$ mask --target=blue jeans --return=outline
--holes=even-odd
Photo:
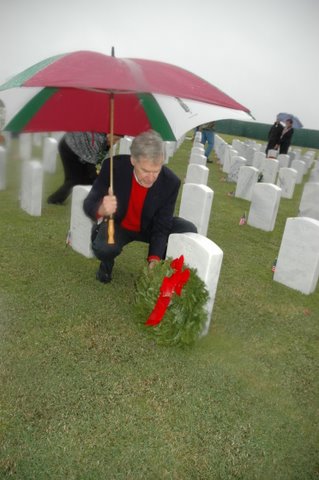
[[[201,143],[205,146],[207,142],[207,146],[205,150],[205,156],[208,158],[213,148],[214,144],[214,132],[211,130],[202,130],[202,138]]]

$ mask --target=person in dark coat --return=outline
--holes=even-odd
[[[159,134],[153,131],[147,131],[134,138],[131,147],[131,155],[116,155],[113,160],[113,183],[114,195],[110,188],[110,162],[108,158],[104,161],[100,172],[83,204],[84,211],[90,218],[96,222],[92,231],[92,248],[95,255],[101,262],[95,278],[103,283],[111,282],[114,260],[121,252],[124,246],[133,241],[145,242],[149,244],[147,259],[149,264],[149,268],[153,268],[156,263],[165,257],[168,238],[171,233],[197,232],[195,225],[187,220],[173,216],[179,189],[181,183],[179,178],[168,167],[164,166],[164,153],[163,142]],[[115,244],[107,244],[107,220],[112,215],[114,219]]]
[[[284,127],[283,126],[277,118],[275,122],[270,129],[268,135],[268,143],[265,152],[267,156],[269,150],[274,149],[278,145]]]
[[[294,132],[292,119],[287,119],[285,123],[286,123],[286,125],[283,130],[278,143],[277,148],[279,148],[279,153],[282,154],[287,154],[289,147],[291,143],[293,134]]]

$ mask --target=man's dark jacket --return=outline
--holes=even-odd
[[[283,126],[280,122],[275,122],[270,129],[268,135],[268,143],[266,151],[267,150],[272,149],[278,144],[279,144],[281,135],[284,127]]]
[[[141,225],[141,233],[149,242],[149,256],[157,256],[161,258],[165,258],[167,240],[171,230],[175,205],[180,185],[180,179],[167,167],[163,166],[159,175],[152,187],[148,189],[142,212]],[[117,210],[114,216],[115,223],[120,224],[127,212],[132,185],[133,169],[129,155],[118,155],[113,158],[113,186],[114,194],[117,199]],[[110,185],[110,162],[107,158],[103,163],[100,173],[94,183],[90,192],[84,201],[83,207],[86,214],[96,222],[96,214],[104,196],[108,194],[108,190]]]

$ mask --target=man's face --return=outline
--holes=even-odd
[[[141,185],[146,188],[150,188],[154,184],[158,177],[162,168],[163,162],[163,158],[159,156],[158,162],[154,163],[154,162],[146,157],[140,157],[138,160],[132,157],[131,158],[131,162],[134,167],[134,171],[138,182]]]

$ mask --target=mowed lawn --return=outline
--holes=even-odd
[[[274,232],[265,232],[239,223],[240,217],[249,211],[249,202],[226,195],[235,188],[226,181],[216,161],[210,167],[209,186],[215,191],[208,236],[225,252],[209,334],[190,348],[159,347],[140,330],[134,317],[135,284],[145,263],[147,245],[133,244],[127,247],[116,263],[113,282],[108,285],[99,284],[94,278],[98,260],[82,257],[65,244],[70,218],[70,200],[63,206],[47,205],[44,200],[41,218],[29,216],[20,209],[18,199],[21,167],[15,142],[9,156],[7,189],[0,192],[0,311],[1,399],[0,452],[0,478],[48,480],[140,479],[205,480],[314,480],[319,478],[319,391],[318,386],[319,286],[312,295],[305,295],[273,281],[272,265],[278,254],[286,218],[297,216],[303,185],[297,185],[293,200],[282,199]],[[191,145],[190,140],[186,140],[168,164],[181,178],[185,177]],[[63,176],[59,160],[57,174],[45,174],[44,199],[59,185]],[[35,149],[34,156],[40,156],[41,152]]]

